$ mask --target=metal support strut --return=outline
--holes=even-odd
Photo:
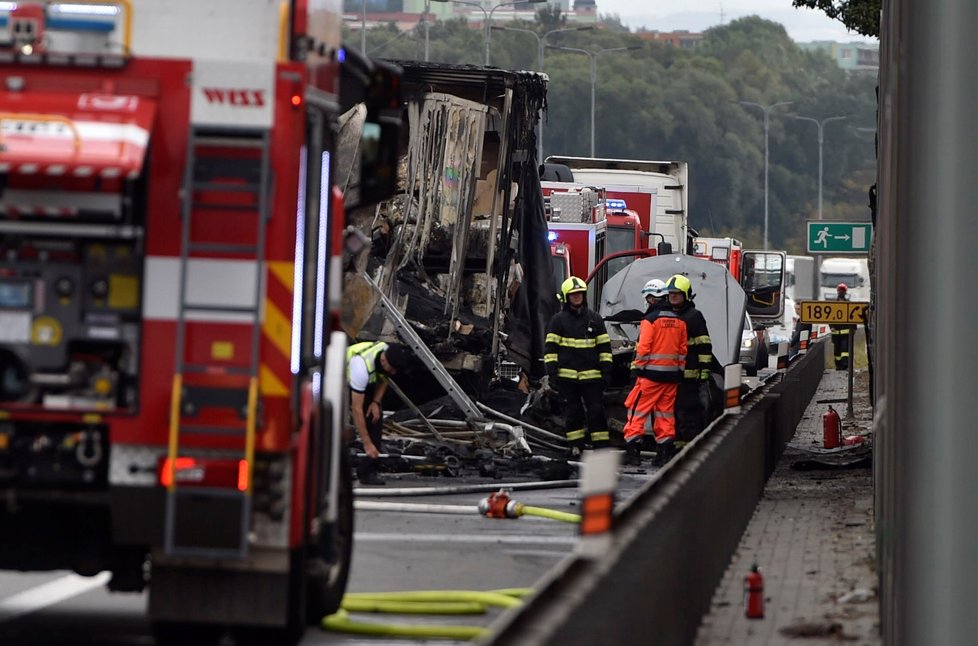
[[[366,282],[377,291],[380,298],[379,302],[383,312],[394,326],[399,335],[434,376],[447,393],[465,414],[467,420],[472,421],[483,417],[475,403],[467,395],[425,344],[396,307],[369,276],[363,275]]]

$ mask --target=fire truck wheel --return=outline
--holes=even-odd
[[[261,626],[235,626],[230,630],[235,646],[295,646],[302,638],[304,631],[304,626],[291,626],[272,628]]]
[[[315,546],[316,555],[309,559],[307,566],[306,591],[306,624],[319,626],[323,617],[338,611],[346,587],[352,557],[353,539],[353,489],[351,468],[347,451],[342,451],[340,465],[339,513],[335,535],[338,543],[331,549],[323,545]],[[328,540],[331,532],[323,532],[323,539]],[[330,553],[336,556],[331,562],[327,557]]]
[[[220,642],[224,633],[224,628],[218,625],[183,622],[156,621],[151,625],[155,643],[158,646],[214,646]]]

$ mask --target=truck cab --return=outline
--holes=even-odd
[[[642,247],[657,249],[660,243],[666,242],[678,253],[683,253],[686,248],[688,229],[688,166],[686,162],[551,156],[546,159],[545,167],[566,168],[573,174],[574,182],[605,188],[607,199],[624,201],[626,209],[634,211],[637,215],[646,240],[642,241]]]
[[[870,296],[870,286],[867,260],[863,258],[845,257],[830,257],[822,260],[819,272],[819,279],[821,298],[828,300],[834,300],[837,296],[837,286],[843,283],[847,285],[849,299],[855,301],[868,301]]]
[[[722,265],[728,268],[731,274],[738,277],[741,275],[741,256],[743,252],[743,245],[741,241],[730,237],[693,237],[693,255]]]

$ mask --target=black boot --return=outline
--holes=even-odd
[[[371,485],[378,486],[385,485],[386,481],[378,474],[378,465],[376,459],[365,459],[357,468],[358,479],[361,485]]]
[[[656,445],[656,456],[654,462],[655,466],[664,466],[674,457],[677,451],[674,441],[671,439]]]
[[[626,466],[641,466],[641,439],[631,440],[626,442],[626,447],[624,460],[623,464]]]

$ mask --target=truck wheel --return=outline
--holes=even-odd
[[[272,628],[263,626],[237,626],[231,628],[231,635],[236,646],[295,646],[302,638],[304,631],[304,626],[289,626]]]
[[[333,547],[321,544],[313,547],[314,555],[307,560],[306,595],[306,624],[318,626],[324,616],[334,613],[339,609],[347,584],[352,556],[353,540],[353,493],[352,474],[348,456],[345,450],[341,454],[340,462],[339,493],[339,506],[336,531],[337,544]],[[321,533],[321,541],[328,541],[333,533],[327,531]],[[331,561],[326,558],[331,554],[335,556]]]
[[[156,646],[214,646],[219,643],[224,633],[224,628],[220,625],[185,622],[179,622],[158,621],[152,623],[152,631]]]

